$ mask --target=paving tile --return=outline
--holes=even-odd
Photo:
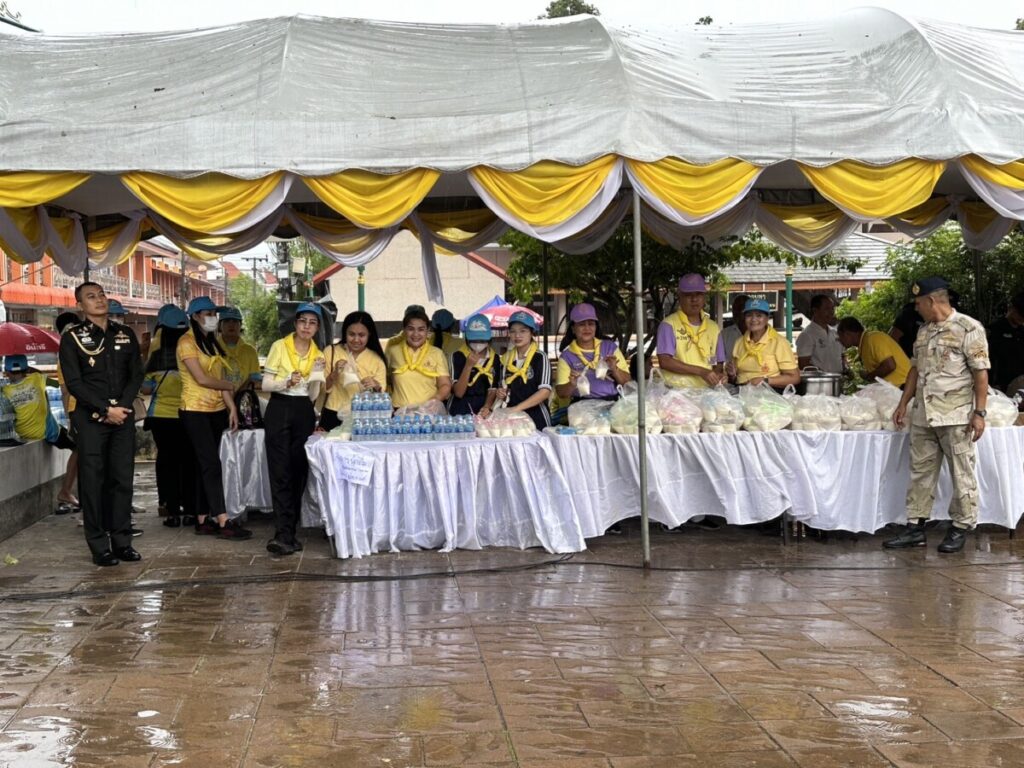
[[[475,765],[512,762],[513,757],[507,732],[499,731],[434,735],[426,736],[422,739],[426,765],[430,766],[459,765]]]
[[[957,741],[1002,739],[1011,738],[1024,738],[1024,727],[1002,713],[990,711],[988,712],[936,712],[925,715],[928,721],[952,739]]]
[[[924,744],[878,745],[879,752],[898,768],[932,768],[937,765],[946,768],[977,768],[981,766],[1017,766],[1024,765],[1024,740],[1016,739],[1003,740]]]
[[[635,728],[570,729],[560,730],[511,731],[512,739],[516,754],[520,759],[539,759],[556,760],[562,758],[628,756],[647,756],[685,754],[692,751],[686,741],[675,729],[667,727]]]

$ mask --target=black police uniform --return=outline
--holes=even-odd
[[[61,370],[68,390],[78,401],[71,418],[79,454],[78,479],[86,542],[95,557],[111,550],[115,552],[131,545],[131,505],[133,490],[135,439],[134,416],[129,416],[121,426],[102,422],[107,408],[113,406],[132,409],[144,376],[138,341],[131,328],[110,320],[105,330],[86,319],[69,330],[61,337],[59,357]]]

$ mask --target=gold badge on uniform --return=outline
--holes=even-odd
[[[911,293],[916,296],[919,295],[921,289],[919,284],[915,282],[912,286]]]

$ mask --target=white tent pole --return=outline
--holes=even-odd
[[[634,303],[637,346],[636,358],[637,362],[638,410],[639,484],[641,521],[641,537],[644,567],[649,568],[651,564],[649,525],[647,495],[647,445],[645,397],[646,391],[645,358],[645,331],[646,327],[643,291],[641,234],[641,210],[639,194],[634,189],[633,196],[634,283]]]

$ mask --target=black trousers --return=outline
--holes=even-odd
[[[304,444],[315,429],[316,419],[313,405],[307,397],[289,396],[275,393],[271,397],[264,418],[265,442],[276,530],[275,538],[289,542],[294,539],[300,516],[301,503],[308,475],[308,464]]]
[[[147,422],[157,447],[157,455],[155,464],[158,492],[168,516],[195,515],[195,469],[191,446],[182,424],[179,418],[168,418],[148,417]]]
[[[229,416],[226,410],[215,412],[179,411],[179,419],[188,438],[194,470],[194,478],[191,490],[194,514],[216,516],[226,514],[223,488],[222,467],[219,455],[219,449],[222,435],[229,425]]]
[[[83,516],[84,533],[88,545],[93,555],[130,546],[135,444],[135,425],[132,419],[119,426],[98,423],[90,420],[86,408],[78,408],[71,415],[78,452],[78,487]]]

